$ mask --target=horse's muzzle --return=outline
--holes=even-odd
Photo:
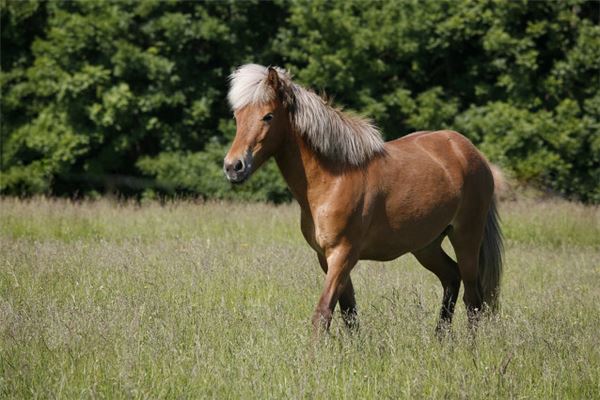
[[[228,180],[232,183],[238,184],[242,183],[249,177],[251,170],[251,165],[250,160],[238,158],[230,161],[226,159],[224,161],[223,169],[226,176]]]

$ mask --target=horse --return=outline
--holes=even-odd
[[[459,133],[451,130],[421,131],[385,143],[378,128],[368,119],[335,107],[314,92],[295,83],[289,73],[282,68],[249,64],[238,67],[230,76],[228,99],[236,121],[236,135],[224,159],[223,171],[232,184],[241,184],[269,158],[273,157],[301,211],[301,230],[306,241],[315,252],[325,276],[324,286],[312,318],[315,332],[328,331],[338,301],[345,326],[352,329],[358,326],[356,300],[350,273],[359,260],[389,261],[411,252],[419,263],[438,277],[443,288],[442,305],[436,327],[437,332],[446,331],[450,326],[462,281],[464,288],[464,300],[470,325],[475,326],[483,310],[497,310],[502,269],[503,246],[495,195],[495,180],[491,165],[469,140]],[[445,237],[449,238],[456,255],[456,262],[441,247]]]

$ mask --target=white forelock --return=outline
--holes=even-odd
[[[344,112],[331,106],[322,98],[315,93],[292,82],[291,77],[285,70],[275,67],[279,80],[283,83],[284,90],[288,91],[285,96],[291,100],[290,108],[291,120],[294,127],[318,153],[325,157],[359,166],[384,150],[384,143],[378,128],[367,119]],[[255,64],[249,64],[239,67],[230,77],[230,90],[228,96],[229,101],[234,111],[252,104],[263,104],[273,100],[276,94],[267,82],[268,68]]]
[[[230,89],[228,95],[228,99],[233,110],[237,110],[251,104],[263,104],[273,100],[275,94],[271,87],[267,84],[268,68],[257,64],[247,64],[238,68],[229,76],[230,82]],[[280,79],[290,82],[290,78],[285,70],[275,67]]]

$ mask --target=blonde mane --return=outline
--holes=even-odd
[[[354,165],[361,165],[383,151],[384,142],[378,129],[370,120],[343,111],[333,107],[317,94],[298,85],[293,82],[290,75],[283,69],[275,67],[279,79],[283,87],[285,98],[289,100],[288,107],[290,111],[292,125],[308,142],[318,153],[327,158],[348,163]],[[233,110],[237,110],[252,104],[264,104],[275,99],[276,93],[268,83],[268,68],[257,64],[248,64],[240,67],[230,75],[230,89],[228,95],[228,99]]]

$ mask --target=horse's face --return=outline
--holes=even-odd
[[[233,183],[242,183],[271,156],[275,154],[282,141],[286,126],[287,112],[278,98],[266,104],[260,105],[248,105],[236,111],[234,115],[236,120],[236,135],[231,147],[224,160],[224,171],[228,180]]]
[[[283,131],[284,111],[274,103],[261,106],[247,106],[239,110],[235,114],[237,128],[234,141],[224,160],[224,171],[228,180],[233,183],[242,183],[271,156],[275,153],[280,144]]]

